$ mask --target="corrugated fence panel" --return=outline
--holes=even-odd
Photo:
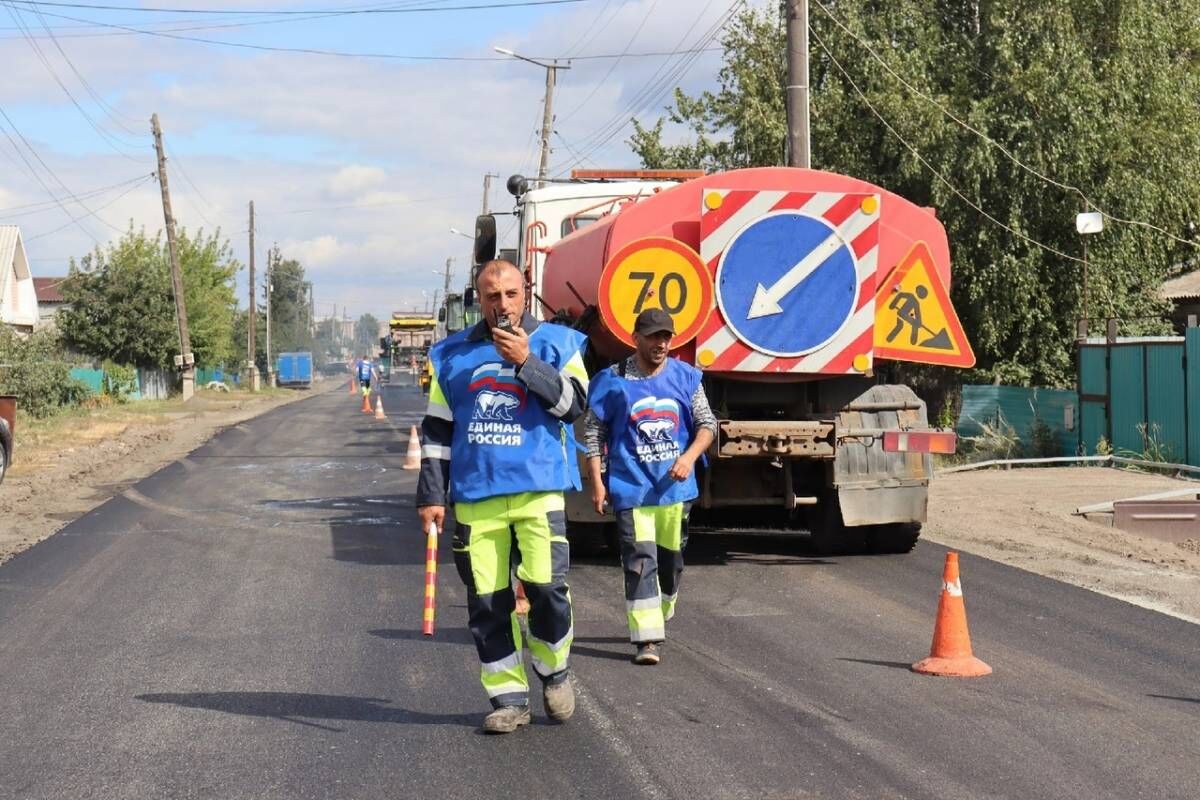
[[[1148,422],[1148,433],[1157,444],[1155,455],[1171,463],[1179,462],[1187,458],[1187,433],[1184,358],[1184,343],[1157,343],[1146,347],[1146,418]]]
[[[1106,348],[1102,345],[1081,345],[1079,349],[1080,367],[1080,381],[1079,392],[1084,395],[1107,395]]]
[[[968,385],[962,387],[962,404],[956,430],[960,437],[975,436],[983,432],[982,423],[993,425],[1001,418],[1015,430],[1021,441],[1025,454],[1043,456],[1072,455],[1076,453],[1078,442],[1076,415],[1077,397],[1075,392],[1067,390],[986,385]],[[1045,441],[1035,442],[1034,428],[1039,420],[1046,425],[1048,435]]]
[[[1200,328],[1189,328],[1186,332],[1186,361],[1187,373],[1185,386],[1187,394],[1188,444],[1188,463],[1200,467]]]
[[[1104,345],[1080,345],[1079,350],[1079,383],[1080,399],[1079,422],[1079,437],[1082,454],[1095,456],[1097,443],[1103,438],[1108,438],[1107,415],[1107,372],[1106,349]]]
[[[1112,346],[1110,359],[1112,374],[1110,401],[1112,420],[1112,445],[1113,449],[1141,453],[1144,448],[1142,437],[1137,425],[1144,423],[1146,418],[1145,391],[1145,344]]]
[[[103,370],[89,368],[77,367],[70,370],[70,377],[86,385],[92,394],[96,395],[103,394],[105,374]]]

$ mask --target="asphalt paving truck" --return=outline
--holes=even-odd
[[[516,199],[519,241],[515,259],[525,276],[531,313],[588,333],[588,369],[599,370],[633,351],[633,319],[645,308],[660,306],[675,318],[674,355],[704,371],[704,385],[719,422],[718,435],[699,474],[700,494],[692,513],[743,526],[770,525],[808,531],[818,553],[905,552],[915,546],[926,513],[933,454],[955,452],[954,433],[930,428],[925,402],[908,386],[881,382],[876,364],[891,360],[969,367],[975,360],[949,298],[951,271],[947,234],[933,211],[859,179],[817,170],[770,167],[705,174],[699,172],[579,170],[568,180],[542,183],[513,175],[507,186]],[[476,263],[496,254],[496,219],[483,215],[476,222]],[[568,520],[575,524],[604,523],[589,504],[587,487],[568,500]]]

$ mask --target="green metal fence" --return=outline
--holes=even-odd
[[[983,435],[985,425],[993,429],[1009,426],[1020,441],[1019,451],[1013,454],[1032,457],[1048,457],[1074,455],[1078,445],[1077,418],[1076,409],[1078,401],[1076,392],[1066,390],[987,385],[963,385],[962,390],[962,403],[955,431],[961,439]]]
[[[1148,456],[1154,459],[1200,466],[1200,328],[1188,328],[1185,337],[1150,337],[1091,340],[1081,343],[1079,356],[1080,442],[1082,452],[1095,455],[1099,441],[1107,441],[1114,451]]]

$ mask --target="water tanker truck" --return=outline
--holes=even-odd
[[[818,553],[906,552],[914,546],[925,518],[933,454],[954,452],[954,433],[929,428],[925,403],[907,386],[882,383],[876,367],[889,360],[969,367],[975,360],[949,299],[950,261],[946,232],[932,211],[867,182],[839,174],[795,168],[757,168],[711,174],[650,171],[576,171],[571,180],[536,186],[517,175],[510,179],[521,234],[516,259],[526,278],[531,313],[574,326],[588,334],[587,364],[593,373],[633,352],[632,323],[642,309],[661,306],[676,320],[673,355],[704,371],[704,386],[720,424],[717,437],[698,476],[701,490],[692,515],[743,526],[769,524],[807,530]],[[495,255],[495,219],[486,215],[476,221],[476,261]],[[568,520],[577,524],[605,522],[590,506],[587,488],[568,499]]]

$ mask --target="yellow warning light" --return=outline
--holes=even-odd
[[[707,367],[714,363],[716,355],[711,349],[703,349],[698,354],[697,359],[701,366]]]
[[[723,196],[717,192],[708,192],[704,199],[705,204],[708,209],[713,210],[719,209],[723,202]]]
[[[874,196],[868,196],[861,201],[861,210],[867,214],[874,214],[878,208],[878,199]]]
[[[870,366],[870,360],[866,354],[857,354],[853,360],[853,368],[857,371],[866,373]]]

